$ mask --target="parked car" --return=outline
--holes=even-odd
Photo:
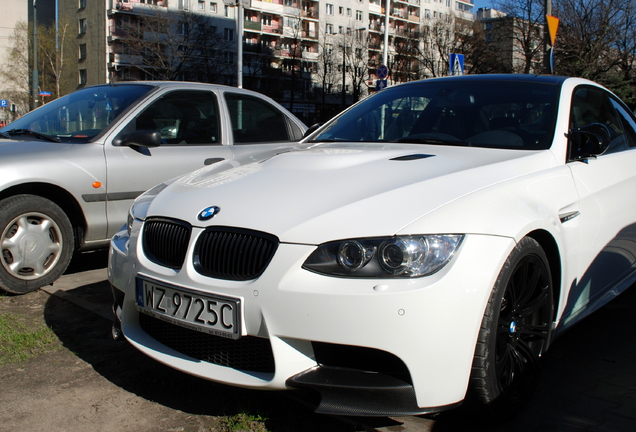
[[[8,125],[0,130],[0,240],[2,247],[0,271],[0,289],[17,294],[29,292],[53,282],[65,271],[74,251],[107,248],[110,238],[125,223],[128,209],[135,198],[149,188],[165,180],[238,155],[263,151],[275,153],[301,138],[307,127],[275,101],[257,93],[225,86],[177,82],[130,82],[84,88],[47,104]]]
[[[310,135],[298,149],[260,160],[225,161],[156,187],[134,201],[127,224],[111,241],[109,269],[117,318],[114,329],[145,354],[178,370],[220,383],[260,389],[303,389],[320,395],[317,412],[366,416],[409,415],[441,411],[459,405],[470,393],[484,412],[504,416],[517,412],[529,398],[537,382],[542,358],[554,337],[622,292],[634,282],[636,265],[636,118],[614,94],[589,80],[551,76],[486,75],[431,79],[388,88],[353,106]]]

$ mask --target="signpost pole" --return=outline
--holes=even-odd
[[[38,54],[37,31],[37,12],[36,1],[38,0],[33,0],[33,60],[32,83],[32,93],[33,109],[37,108],[38,98],[38,90],[39,84],[38,80],[39,76],[38,67]]]

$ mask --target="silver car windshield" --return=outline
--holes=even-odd
[[[457,145],[528,150],[547,149],[552,144],[560,86],[550,83],[542,83],[523,81],[436,80],[386,89],[360,103],[339,117],[320,133],[311,139],[312,142],[331,141],[399,142],[441,145]]]
[[[123,112],[137,100],[152,90],[154,86],[138,84],[128,84],[126,85],[108,85],[85,88],[63,97],[56,99],[16,120],[0,130],[3,137],[17,138],[21,135],[54,141],[80,143],[89,141],[105,129]]]

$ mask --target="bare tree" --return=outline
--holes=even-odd
[[[367,72],[368,40],[366,30],[355,30],[348,34],[343,35],[347,40],[344,45],[343,53],[346,59],[345,63],[345,70],[348,75],[352,85],[352,100],[354,104],[366,94],[366,82],[368,78]]]
[[[395,81],[406,81],[423,78],[444,76],[448,74],[450,53],[466,53],[466,39],[472,32],[471,23],[452,15],[440,18],[425,18],[420,26],[420,35],[410,35],[404,38],[396,39],[394,45],[395,53],[391,68]]]
[[[13,34],[10,38],[12,45],[8,53],[6,63],[12,67],[4,67],[0,69],[0,79],[3,83],[3,87],[8,89],[3,97],[16,106],[16,114],[20,115],[28,112],[31,99],[31,91],[29,78],[32,70],[29,60],[30,47],[29,34],[29,28],[26,22],[21,21],[16,24]]]
[[[331,96],[339,80],[337,72],[338,59],[335,50],[332,36],[321,32],[319,42],[319,51],[316,75],[318,85],[316,86],[315,95],[317,95],[320,101],[320,121],[325,121],[333,116],[337,112],[333,112],[328,108],[327,99]]]
[[[492,32],[493,44],[501,54],[502,62],[510,73],[542,73],[544,42],[543,32],[545,19],[545,0],[500,0],[495,2],[495,8],[506,15],[491,21],[493,27]]]
[[[622,3],[616,0],[609,0],[601,2],[593,0],[562,0],[555,8],[561,21],[557,50],[558,62],[557,66],[559,73],[564,72],[569,75],[579,76],[596,80],[609,71],[618,64],[618,54],[614,48],[618,38],[618,29],[622,27],[623,16]]]
[[[116,18],[127,22],[118,22],[117,26],[122,33],[124,42],[119,45],[119,53],[131,55],[133,66],[145,75],[158,80],[170,80],[197,79],[210,82],[218,80],[221,74],[227,72],[228,62],[224,60],[225,54],[230,49],[229,42],[224,39],[215,26],[210,25],[209,18],[194,13],[170,11],[166,7],[148,6],[146,13],[135,17],[121,16]]]
[[[38,57],[42,63],[39,67],[40,73],[40,86],[44,89],[51,89],[54,94],[52,97],[56,98],[73,91],[74,87],[68,79],[69,75],[66,71],[66,65],[69,60],[69,55],[68,48],[69,42],[67,38],[69,27],[69,23],[59,23],[57,28],[53,25],[44,27],[38,31],[38,43],[39,53]]]

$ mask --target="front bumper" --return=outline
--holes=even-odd
[[[301,265],[315,247],[304,245],[281,244],[274,258],[262,276],[253,281],[241,282],[212,279],[198,274],[189,262],[179,272],[156,265],[137,252],[137,245],[122,231],[113,238],[109,260],[109,279],[121,305],[121,324],[124,335],[133,345],[152,358],[184,372],[221,383],[250,388],[273,389],[308,388],[319,392],[323,396],[318,412],[370,415],[403,415],[437,411],[462,402],[466,393],[477,335],[487,300],[502,263],[514,245],[513,240],[501,237],[468,235],[452,262],[436,274],[423,278],[399,280],[363,280],[327,277],[302,270]],[[242,336],[239,340],[212,340],[195,334],[196,346],[206,345],[209,352],[204,354],[194,353],[181,345],[184,329],[165,323],[147,324],[153,320],[137,311],[134,300],[136,275],[201,292],[234,297],[241,300]],[[220,351],[225,356],[222,362],[213,358]],[[171,328],[174,334],[168,338],[166,328]]]

